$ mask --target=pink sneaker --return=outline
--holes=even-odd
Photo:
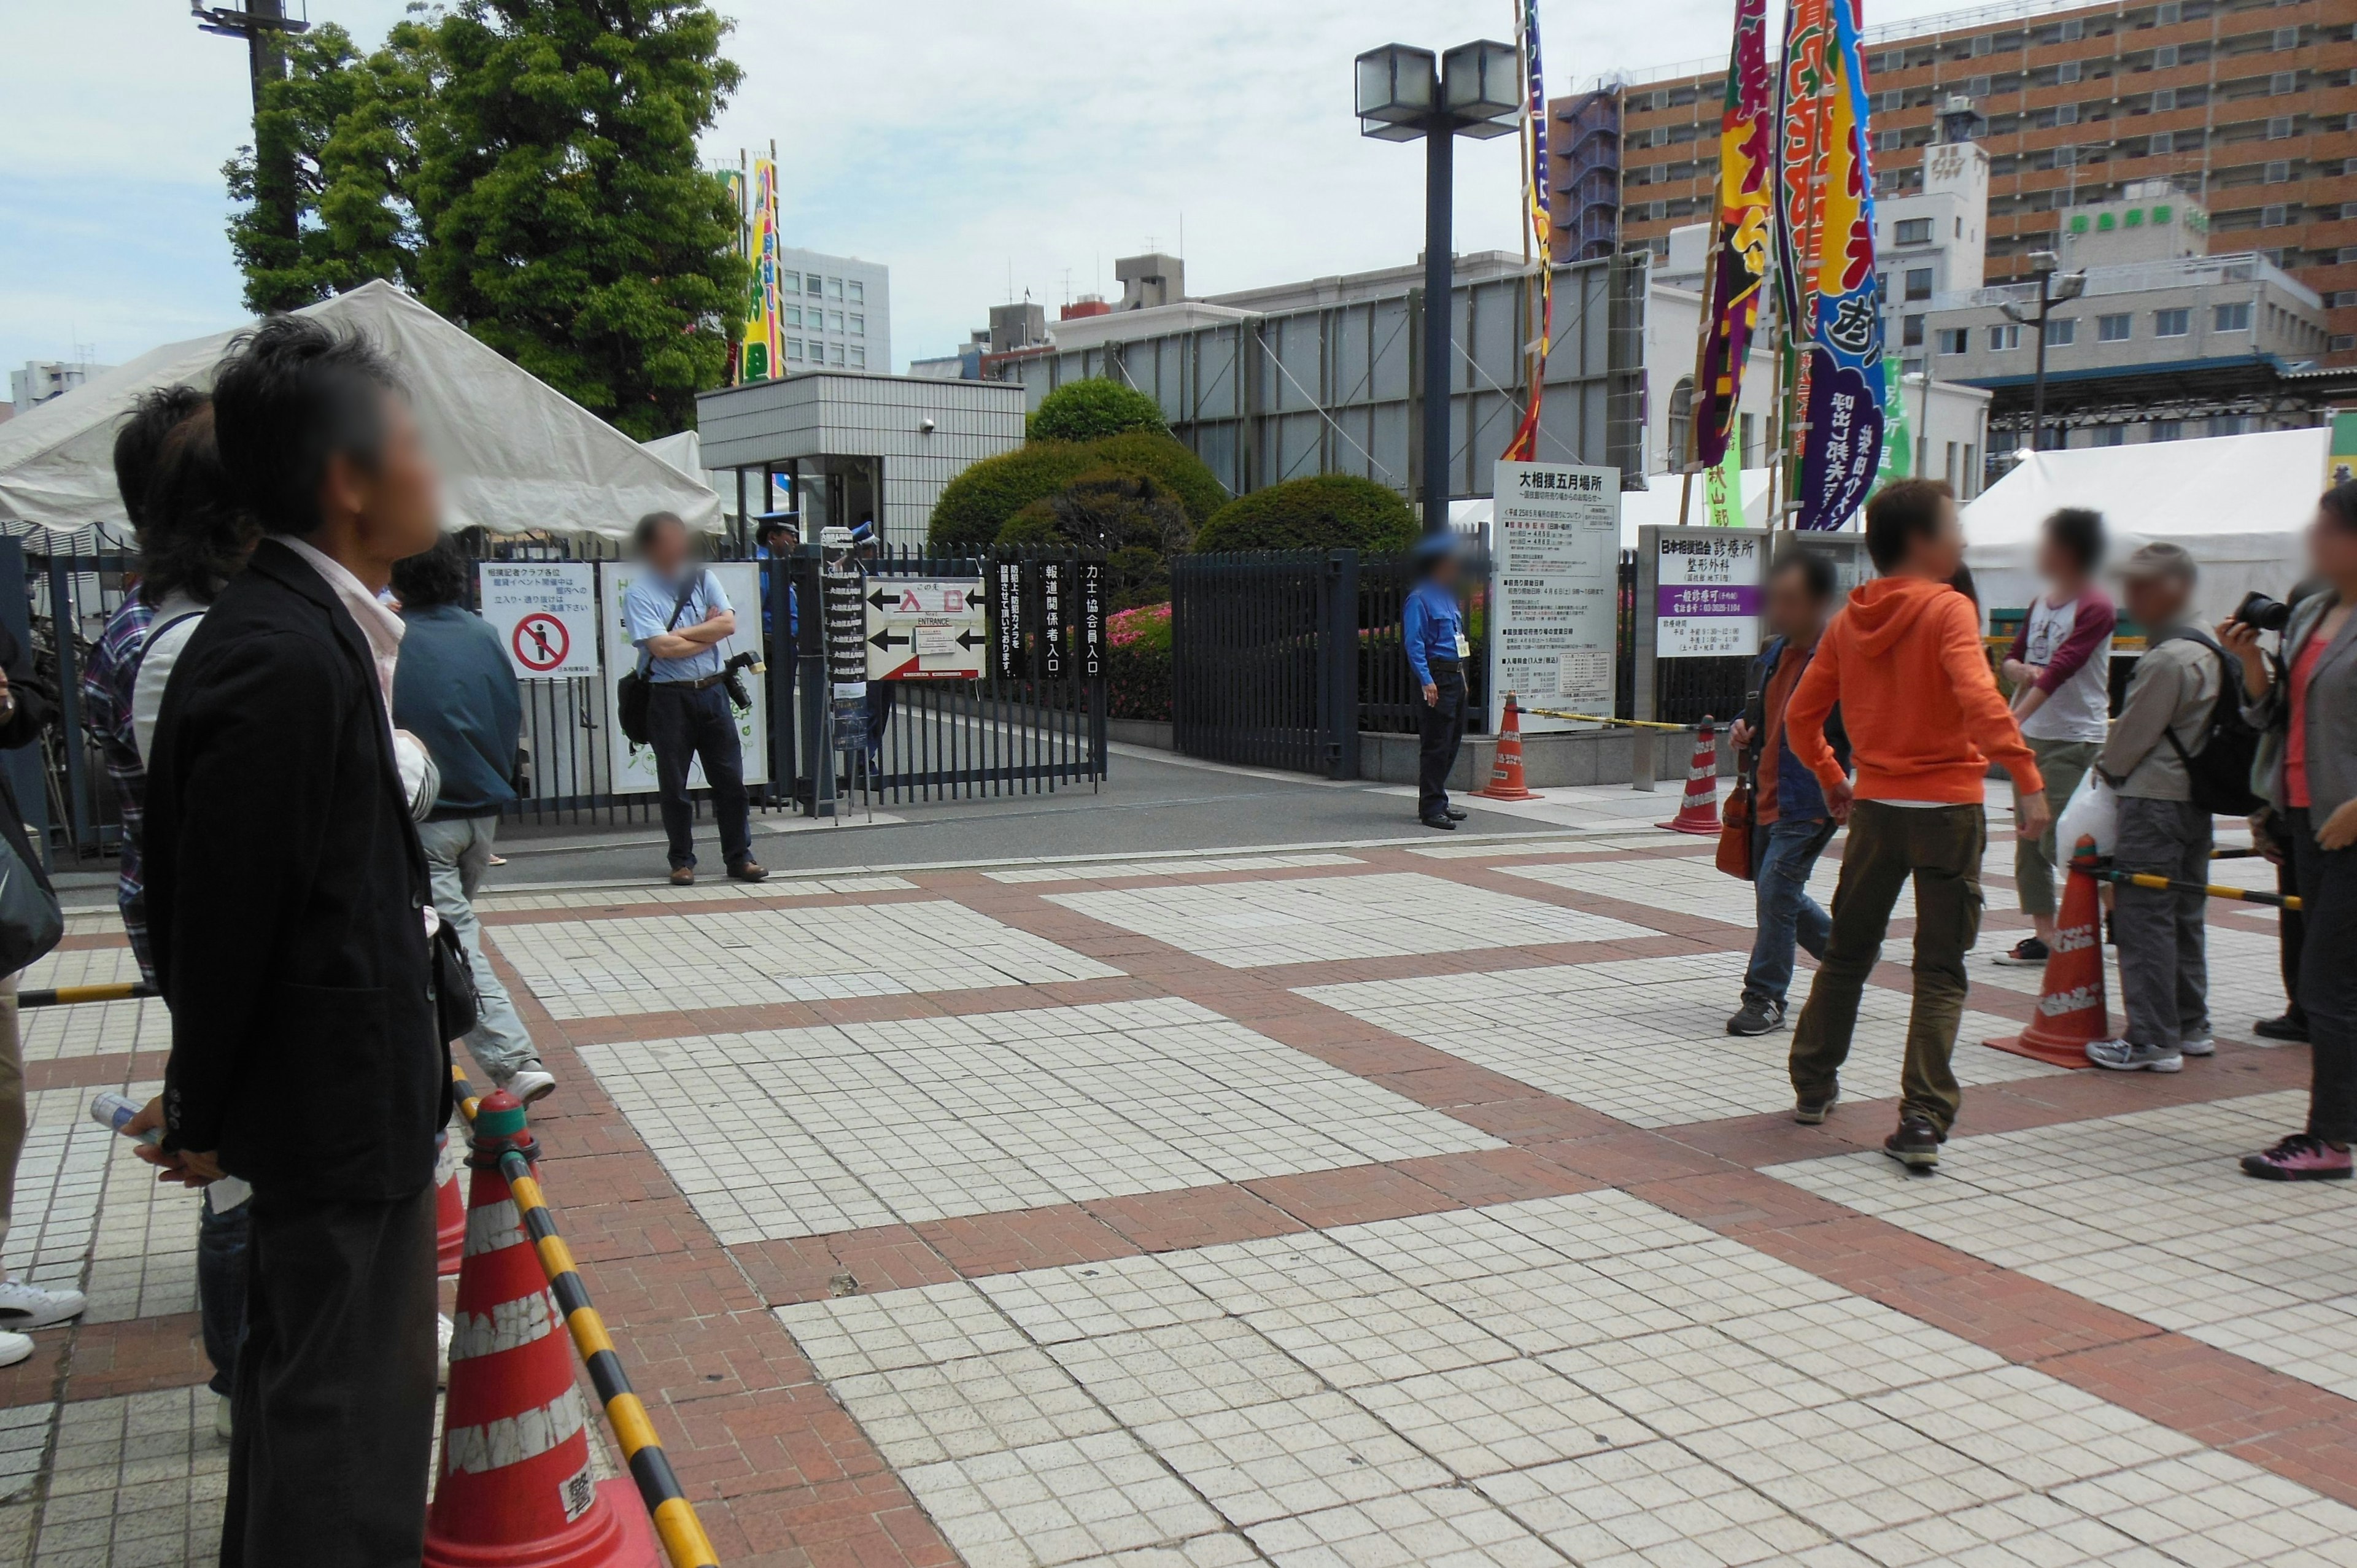
[[[2244,1156],[2240,1164],[2244,1173],[2262,1179],[2287,1181],[2350,1179],[2353,1164],[2349,1148],[2336,1148],[2323,1139],[2304,1133],[2290,1135],[2265,1152]]]

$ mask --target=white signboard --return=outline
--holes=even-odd
[[[985,585],[983,578],[914,578],[871,575],[866,580],[866,612],[868,681],[968,680],[980,678],[988,644]]]
[[[1502,724],[1505,698],[1512,693],[1520,704],[1609,715],[1614,700],[1620,498],[1618,468],[1501,461],[1495,465],[1492,595],[1488,609],[1489,701],[1491,733]],[[1520,722],[1525,734],[1593,726],[1526,714]]]
[[[1764,564],[1763,541],[1756,536],[1705,528],[1662,530],[1657,542],[1656,658],[1756,656],[1760,645],[1759,628]]]
[[[586,563],[483,562],[477,566],[482,616],[499,636],[519,680],[556,680],[598,674],[597,614],[593,566]]]
[[[620,676],[639,667],[623,607],[628,587],[642,569],[636,562],[603,563],[598,569],[598,616],[609,651],[607,678],[600,682],[602,715],[611,763],[612,791],[620,794],[654,792],[659,786],[652,749],[630,743],[614,720],[614,693]],[[725,659],[745,650],[762,655],[759,565],[756,562],[728,562],[705,564],[734,610],[739,629],[736,637],[719,645]],[[749,708],[734,708],[742,750],[744,779],[748,785],[768,780],[766,675],[748,667],[737,673],[750,702]],[[691,765],[688,781],[691,789],[707,786],[700,762]]]

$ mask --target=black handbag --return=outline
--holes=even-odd
[[[445,1044],[462,1039],[477,1026],[480,1017],[480,994],[463,945],[447,919],[439,920],[430,944],[434,996],[440,1036]]]
[[[8,835],[0,834],[0,974],[18,972],[55,949],[65,932],[60,904],[17,851]]]
[[[629,742],[642,746],[648,744],[648,725],[649,682],[636,667],[623,674],[617,684],[616,720]],[[700,571],[681,587],[664,631],[674,630],[678,620],[705,576]]]

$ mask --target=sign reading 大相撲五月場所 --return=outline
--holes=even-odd
[[[1493,590],[1486,607],[1487,686],[1491,733],[1501,725],[1509,693],[1522,705],[1609,714],[1614,697],[1620,494],[1618,468],[1503,461],[1495,464],[1491,575]],[[1525,733],[1591,727],[1573,722],[1525,714],[1521,725]]]
[[[525,562],[484,562],[477,564],[481,616],[499,637],[518,679],[552,681],[597,675],[599,670],[597,603],[593,567],[587,563]]]
[[[1661,530],[1657,543],[1655,658],[1749,656],[1757,653],[1764,552],[1761,538],[1749,532],[1706,529]]]

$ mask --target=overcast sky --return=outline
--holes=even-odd
[[[995,303],[1028,291],[1052,309],[1072,293],[1114,292],[1114,256],[1184,246],[1189,292],[1209,293],[1413,261],[1421,244],[1421,149],[1361,140],[1351,113],[1350,60],[1358,50],[1394,39],[1433,46],[1513,35],[1511,0],[724,0],[738,25],[726,46],[747,80],[706,144],[714,164],[778,144],[787,242],[880,261],[891,268],[895,370],[912,357],[952,352]],[[0,0],[0,102],[7,104],[7,156],[0,161],[0,364],[86,356],[114,363],[158,344],[242,320],[219,166],[251,135],[245,55],[236,41],[197,33],[181,0]],[[1638,70],[1724,51],[1734,0],[1542,0],[1549,92],[1561,93],[1610,69]],[[1458,143],[1457,249],[1518,248],[1514,142]],[[371,45],[404,9],[404,0],[307,0],[311,20],[336,20]],[[1937,0],[1867,0],[1869,23],[1951,9]]]

